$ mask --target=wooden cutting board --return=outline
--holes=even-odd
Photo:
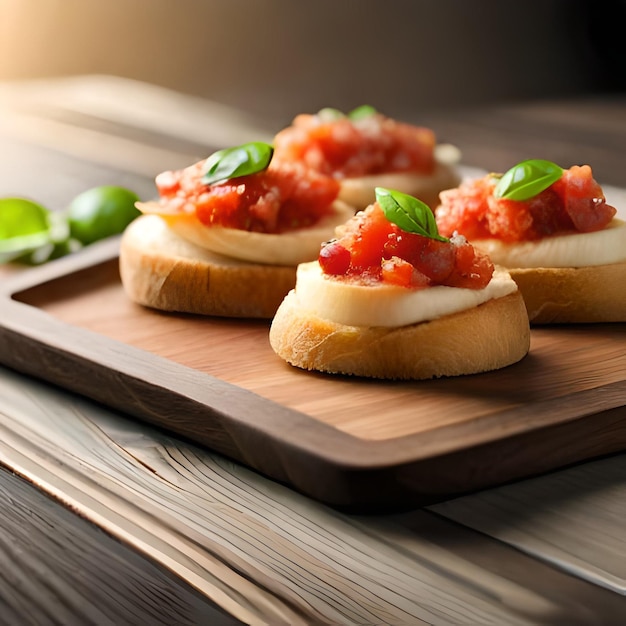
[[[626,324],[577,325],[533,328],[530,354],[520,363],[492,373],[420,382],[387,382],[309,373],[293,368],[276,357],[268,343],[269,322],[224,319],[160,313],[134,305],[125,297],[117,269],[118,239],[112,239],[45,266],[17,273],[0,282],[0,362],[17,370],[41,378],[197,442],[330,505],[351,510],[376,510],[412,507],[549,470],[626,448]]]

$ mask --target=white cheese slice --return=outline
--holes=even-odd
[[[571,267],[598,266],[626,261],[626,223],[620,219],[614,218],[604,230],[588,233],[577,233],[546,237],[541,240],[517,243],[507,243],[494,239],[478,239],[471,242],[475,247],[487,253],[493,262],[508,268]]]
[[[491,299],[502,297],[517,290],[517,286],[506,271],[497,268],[490,283],[483,289],[478,290],[441,286],[413,289],[387,284],[364,285],[324,275],[317,261],[298,266],[295,293],[298,306],[323,319],[350,326],[372,327],[376,326],[395,327],[431,320],[477,306]]]
[[[314,226],[277,234],[258,233],[239,229],[216,226],[204,226],[193,213],[170,214],[164,212],[157,203],[143,203],[137,206],[145,213],[157,213],[165,220],[171,230],[184,239],[204,249],[236,259],[256,263],[291,266],[316,259],[319,254],[321,244],[335,236],[335,228],[344,223],[355,214],[354,208],[338,200],[333,205],[336,212],[324,218]]]

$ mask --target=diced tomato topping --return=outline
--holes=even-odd
[[[392,257],[389,259],[383,259],[381,265],[382,270],[381,275],[382,282],[402,286],[410,286],[413,288],[427,287],[430,283],[430,279],[407,261],[398,257]]]
[[[447,242],[404,231],[394,224],[388,221],[379,205],[375,204],[360,212],[338,232],[338,238],[322,247],[319,257],[319,263],[324,273],[362,282],[376,281],[415,289],[435,285],[444,285],[476,289],[484,288],[491,279],[494,268],[488,257],[474,249],[463,237],[457,237]]]
[[[339,191],[339,183],[332,178],[307,169],[300,164],[277,163],[273,160],[267,169],[258,173],[211,185],[202,182],[206,167],[204,160],[182,170],[165,172],[156,177],[156,185],[160,195],[160,202],[166,212],[174,213],[181,212],[195,213],[199,220],[207,226],[220,226],[266,233],[278,233],[314,225],[324,216],[332,212],[331,206]]]
[[[470,239],[496,238],[506,242],[533,241],[551,235],[601,230],[611,221],[616,212],[615,208],[607,204],[600,185],[593,179],[591,168],[587,165],[572,167],[564,172],[562,177],[545,190],[525,202],[495,198],[492,194],[498,179],[492,175],[464,183],[456,189],[446,190],[440,194],[441,205],[436,209],[436,219],[440,233],[447,237],[457,232]]]
[[[380,267],[381,253],[390,235],[389,224],[380,210],[373,220],[366,212],[360,213],[358,217],[351,221],[351,227],[356,230],[346,232],[347,237],[343,240],[350,253],[350,267],[353,272],[362,272]]]
[[[603,229],[612,219],[616,213],[616,209],[606,203],[601,186],[593,179],[592,170],[587,164],[583,166],[574,166],[565,172],[562,178],[553,185],[558,189],[563,188],[560,193],[564,199],[565,209],[576,230],[583,232],[591,232]]]
[[[447,279],[447,284],[453,287],[478,289],[486,287],[490,281],[492,276],[494,267],[488,256],[480,253],[470,244],[466,240],[458,243],[454,248],[455,254],[455,258],[454,267]]]
[[[440,204],[437,208],[435,213],[437,224],[440,234],[450,237],[456,230],[471,240],[484,238],[489,236],[489,228],[487,223],[488,199],[492,195],[496,182],[490,175],[486,177],[470,181],[463,182],[459,187],[440,192]]]
[[[435,164],[434,155],[435,137],[432,130],[395,121],[380,114],[376,114],[355,120],[345,117],[329,120],[317,115],[302,114],[296,117],[292,125],[279,132],[274,139],[274,159],[300,162],[317,171],[336,178],[346,178],[390,172],[414,172],[427,174],[432,172]]]

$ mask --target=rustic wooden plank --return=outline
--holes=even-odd
[[[155,191],[153,179],[162,170],[182,168],[209,155],[217,149],[254,140],[270,140],[278,129],[270,130],[250,115],[229,107],[146,83],[109,76],[83,76],[49,80],[39,80],[0,84],[0,130],[3,146],[0,163],[6,158],[10,171],[2,177],[5,184],[15,178],[23,181],[46,151],[58,155],[52,171],[65,177],[61,183],[42,185],[51,175],[44,169],[37,175],[41,186],[47,190],[55,186],[67,194],[73,182],[73,176],[99,170],[103,181],[95,184],[106,184],[107,170],[117,172],[117,179],[143,179],[150,182],[150,187],[141,182],[136,185],[139,196],[149,198]],[[19,168],[14,159],[26,150],[20,143],[32,148],[31,163]],[[31,179],[25,189],[29,194],[33,187]]]
[[[79,158],[73,157],[62,151],[62,144],[56,148],[46,147],[9,137],[2,133],[0,137],[0,197],[18,196],[31,198],[52,210],[62,210],[77,195],[90,187],[112,184],[127,187],[134,190],[142,199],[151,199],[154,194],[154,173],[147,176],[121,170],[120,165],[112,160],[107,167],[83,157]],[[0,113],[0,120],[4,116]]]
[[[0,565],[0,624],[81,624],[85,625],[126,624],[185,624],[190,626],[203,623],[227,626],[242,623],[219,609],[204,596],[174,576],[161,565],[150,560],[111,537],[94,525],[54,501],[47,495],[5,469],[0,467]]]
[[[88,401],[6,370],[0,370],[0,462],[10,467],[117,538],[155,560],[245,623],[457,624],[609,623],[626,610],[625,598],[558,571],[497,542],[422,511],[396,516],[349,516],[320,505],[223,458],[107,410]]]
[[[620,454],[548,475],[435,505],[431,510],[506,543],[524,552],[582,578],[626,596],[626,454]]]
[[[54,144],[54,130],[66,126],[65,133],[72,127],[88,129],[106,129],[108,135],[128,135],[140,138],[147,144],[172,148],[178,145],[187,156],[196,155],[208,147],[223,147],[254,140],[269,140],[276,129],[269,128],[270,123],[254,113],[154,84],[111,75],[79,75],[0,83],[0,105],[14,116],[7,117],[3,126],[9,129],[9,123],[21,120],[53,120],[59,122],[59,126],[44,126],[52,132],[36,138],[40,145]],[[12,126],[11,130],[16,134],[31,133],[27,128]],[[86,153],[93,158],[93,148]]]

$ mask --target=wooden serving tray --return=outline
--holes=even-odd
[[[121,287],[117,265],[119,239],[112,239],[50,264],[18,273],[0,282],[0,363],[71,390],[206,446],[330,505],[356,511],[416,506],[545,471],[626,448],[626,324],[581,325],[533,328],[530,354],[520,363],[492,373],[420,382],[386,382],[305,372],[287,365],[274,354],[268,343],[269,322],[212,318],[155,312],[130,303]]]

